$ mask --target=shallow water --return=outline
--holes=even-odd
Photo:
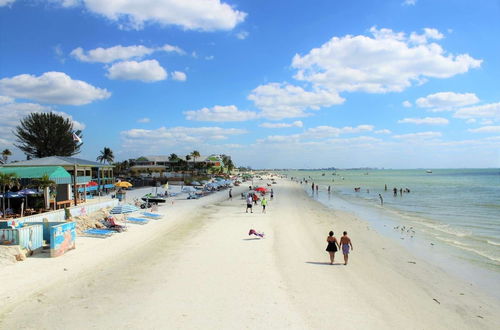
[[[303,186],[311,196],[328,206],[357,212],[369,221],[382,233],[398,239],[405,245],[419,254],[432,252],[432,257],[436,263],[446,262],[451,270],[471,278],[480,277],[475,282],[488,289],[496,284],[500,278],[500,169],[437,169],[429,173],[423,170],[348,170],[326,171],[287,171],[283,173],[309,182]],[[311,182],[319,186],[318,193],[311,194]],[[400,193],[400,189],[410,188],[410,193]],[[381,206],[379,194],[382,196],[385,205]],[[393,194],[393,187],[397,188],[397,195]],[[354,187],[360,187],[359,192],[354,191]],[[500,296],[500,290],[496,289],[496,295]],[[331,194],[326,191],[331,186]]]

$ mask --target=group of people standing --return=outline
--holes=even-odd
[[[328,236],[326,240],[328,244],[326,250],[330,256],[330,264],[334,263],[335,254],[340,248],[344,256],[344,265],[347,265],[348,261],[348,257],[349,253],[353,248],[351,240],[347,235],[346,231],[343,232],[343,235],[338,243],[333,231],[330,231]]]
[[[249,209],[253,214],[253,205],[257,205],[259,198],[256,193],[249,193],[246,198],[246,202],[247,204],[246,208],[246,212],[247,214]],[[266,195],[263,195],[261,201],[260,199],[260,203],[262,207],[262,213],[266,213],[266,208],[268,201],[265,196]],[[274,196],[274,193],[272,189],[270,195],[272,200]]]

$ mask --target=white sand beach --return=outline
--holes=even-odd
[[[261,207],[254,208],[254,214],[245,213],[245,201],[239,197],[249,186],[233,188],[233,200],[228,200],[226,190],[197,200],[177,200],[158,209],[165,217],[144,226],[129,225],[129,230],[106,239],[78,238],[76,249],[59,258],[31,257],[26,261],[0,268],[0,329],[278,329],[433,329],[500,329],[500,302],[467,283],[414,256],[394,242],[379,235],[366,222],[347,213],[331,210],[309,198],[300,185],[281,178],[274,187],[275,199],[269,202],[266,215],[261,213]],[[330,265],[326,247],[326,236],[331,229],[339,239],[342,231],[347,230],[354,246],[348,265],[344,267],[341,253],[337,253],[335,265]],[[250,228],[265,232],[264,240],[247,234]]]

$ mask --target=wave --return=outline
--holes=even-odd
[[[485,252],[471,247],[461,242],[444,238],[438,236],[436,238],[444,242],[449,243],[457,248],[471,252],[476,254],[484,258],[488,259],[497,263],[500,263],[500,258],[496,256],[493,256]]]
[[[453,228],[448,225],[444,224],[437,224],[421,222],[418,224],[420,224],[427,227],[453,236],[461,237],[466,237],[471,236],[471,233],[469,232],[460,231],[460,230]]]
[[[489,241],[491,240],[486,240],[488,244],[490,244],[496,246],[500,246],[500,243],[499,242]]]

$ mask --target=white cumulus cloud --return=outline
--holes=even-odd
[[[257,113],[251,111],[247,111],[239,110],[235,105],[223,106],[217,105],[211,108],[203,108],[199,110],[195,110],[185,111],[184,114],[187,120],[199,121],[216,122],[227,122],[246,121],[258,118]]]
[[[139,4],[137,0],[83,0],[84,4],[89,11],[102,15],[111,20],[129,27],[137,29],[142,29],[145,23],[156,23],[162,25],[175,25],[187,30],[215,31],[216,30],[231,30],[238,24],[244,21],[247,14],[241,11],[236,10],[231,6],[219,0],[142,0]]]
[[[241,40],[243,40],[247,38],[249,34],[247,31],[240,31],[242,32],[238,32],[236,35],[237,38]]]
[[[175,71],[171,73],[172,79],[178,81],[186,81],[187,79],[187,75],[183,72],[179,71]]]
[[[415,140],[430,139],[439,137],[443,136],[441,132],[428,131],[428,132],[408,133],[409,134],[394,135],[393,137],[397,139],[411,140]]]
[[[17,0],[0,0],[0,7],[6,6],[11,4],[15,2]]]
[[[1,95],[0,96],[0,105],[3,104],[13,103],[14,101],[14,99],[13,98]]]
[[[406,100],[407,101],[402,102],[402,104],[403,106],[409,108],[407,107],[412,107],[412,103]]]
[[[433,125],[447,125],[449,122],[449,120],[445,118],[437,117],[427,117],[423,118],[405,118],[401,120],[398,121],[398,123],[408,123],[420,125],[422,124]]]
[[[500,126],[486,126],[482,127],[474,129],[468,129],[469,132],[476,133],[500,133]]]
[[[382,129],[374,131],[374,133],[379,134],[391,134],[392,132],[388,129]]]
[[[404,0],[402,4],[402,5],[407,6],[414,6],[416,4],[417,0]]]
[[[6,96],[21,99],[25,99],[34,100],[41,103],[71,105],[82,105],[110,97],[111,93],[104,89],[98,88],[80,80],[74,80],[69,76],[62,72],[47,72],[39,76],[24,74],[8,78],[0,79],[0,93]]]
[[[120,45],[107,48],[101,48],[101,47],[87,51],[85,51],[80,47],[74,49],[71,53],[72,56],[81,61],[85,62],[89,62],[110,63],[119,60],[125,60],[133,58],[141,58],[154,52],[154,49],[149,48],[142,45],[123,46]]]
[[[150,118],[146,117],[145,118],[141,118],[136,121],[139,123],[148,123],[150,122]]]
[[[295,121],[291,123],[268,123],[268,122],[260,124],[259,126],[261,127],[268,128],[280,128],[299,127],[303,127],[303,122],[301,121]]]
[[[279,119],[299,117],[303,117],[308,116],[307,110],[316,110],[325,107],[343,103],[344,99],[339,96],[338,93],[319,89],[310,91],[306,91],[301,87],[285,83],[270,83],[266,85],[261,85],[254,89],[248,97],[248,99],[253,101],[258,108],[262,110],[262,117],[270,119]]]
[[[185,55],[186,53],[184,50],[177,46],[169,45],[170,44],[166,44],[158,49],[165,52],[171,52],[176,53],[180,55]]]
[[[183,55],[186,53],[180,47],[167,44],[157,48],[152,48],[141,45],[135,45],[125,46],[119,45],[111,47],[105,48],[100,47],[86,51],[80,47],[74,49],[70,54],[75,58],[83,62],[104,63],[111,63],[116,61],[120,61],[132,59],[140,59],[155,52],[161,51],[164,52],[171,52]]]
[[[162,152],[167,148],[183,149],[192,151],[193,146],[210,145],[217,142],[226,140],[233,136],[241,135],[248,132],[242,129],[213,127],[159,127],[161,128],[150,130],[136,128],[121,132],[122,142],[123,148],[141,154],[148,154]]]
[[[442,111],[451,110],[455,108],[474,104],[479,102],[479,98],[473,93],[466,93],[444,92],[439,92],[417,99],[415,103],[419,107],[426,108],[430,108],[434,111]]]
[[[472,120],[478,119],[489,120],[497,122],[500,122],[500,102],[494,103],[475,106],[463,108],[456,111],[453,117],[463,119],[474,119]]]
[[[126,80],[137,80],[145,82],[155,82],[167,79],[167,73],[165,69],[155,60],[146,60],[141,62],[133,61],[126,61],[120,62],[113,64],[110,68],[109,66],[107,76],[109,79]]]
[[[422,83],[428,78],[448,78],[480,66],[482,61],[473,58],[467,54],[452,55],[446,52],[439,44],[428,41],[441,36],[437,30],[433,29],[424,30],[421,43],[416,44],[406,34],[401,32],[397,33],[389,29],[378,29],[374,27],[370,29],[372,37],[361,35],[354,36],[334,37],[318,48],[314,48],[307,54],[303,56],[298,54],[293,58],[292,67],[297,69],[296,79],[309,82],[321,87],[338,91],[363,91],[373,93],[400,92],[416,83]],[[413,33],[413,40],[420,35]]]

